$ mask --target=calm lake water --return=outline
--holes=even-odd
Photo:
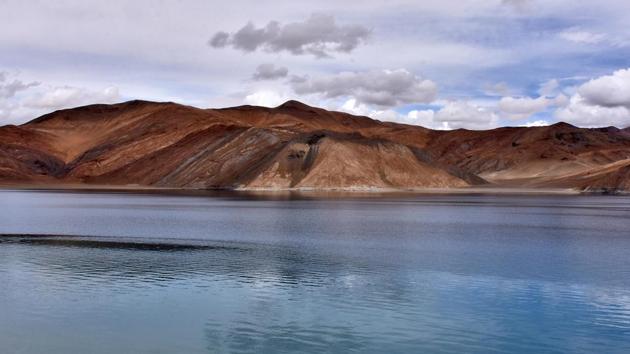
[[[297,196],[271,198],[239,195],[175,196],[122,193],[104,194],[0,191],[0,234],[21,236],[0,236],[0,353],[404,353],[630,353],[630,197],[566,196],[396,196],[328,198]],[[63,236],[30,237],[31,233]]]

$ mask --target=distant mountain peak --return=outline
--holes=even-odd
[[[563,121],[556,123],[551,125],[551,127],[560,128],[576,128],[577,130],[577,127],[571,124],[567,123]]]
[[[295,100],[289,100],[275,108],[282,109],[312,109],[315,108],[299,101]]]

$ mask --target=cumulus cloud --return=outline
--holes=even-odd
[[[567,103],[567,97],[563,95],[560,95],[554,98],[549,98],[542,96],[537,98],[525,97],[513,98],[515,97],[504,97],[500,100],[498,105],[500,110],[504,113],[505,116],[511,119],[521,119],[526,118],[536,113],[541,112],[552,106],[561,106]]]
[[[109,87],[99,91],[88,90],[84,88],[68,86],[62,86],[58,87],[53,87],[46,91],[40,92],[25,99],[24,106],[30,108],[52,110],[74,107],[88,104],[99,103],[113,103],[120,99],[119,90],[115,87]]]
[[[599,33],[595,33],[584,30],[578,27],[573,27],[563,31],[558,34],[560,38],[572,42],[576,43],[589,44],[597,44],[602,42],[606,39],[606,35]]]
[[[261,90],[248,95],[244,98],[244,103],[250,105],[268,107],[275,107],[289,100],[288,96],[282,93],[270,90]]]
[[[609,126],[626,127],[630,126],[630,69],[617,70],[612,74],[593,79],[585,83],[577,88],[577,92],[571,97],[566,107],[557,110],[555,114],[556,119],[581,126],[592,127]]]
[[[265,63],[267,64],[262,64],[257,67],[255,72],[252,78],[257,81],[266,80],[274,80],[288,76],[288,68],[284,67],[277,67],[271,63]]]
[[[430,110],[413,110],[407,113],[404,118],[403,122],[407,124],[419,125],[430,128],[435,128],[439,129],[440,127],[435,120],[435,111],[428,109]]]
[[[624,106],[608,107],[591,104],[583,98],[579,93],[570,98],[569,105],[556,111],[555,116],[559,121],[564,121],[576,125],[584,127],[599,127],[612,125],[623,128],[630,126],[630,110]]]
[[[339,25],[333,16],[322,14],[314,14],[302,22],[289,23],[284,25],[276,21],[269,22],[266,26],[258,28],[253,22],[248,22],[244,27],[233,33],[222,31],[218,32],[208,41],[208,45],[215,48],[221,48],[229,46],[245,52],[252,52],[261,49],[270,52],[279,52],[286,51],[295,55],[309,54],[319,58],[330,57],[332,52],[349,53],[366,40],[370,34],[370,30],[360,25]]]
[[[375,70],[363,72],[343,72],[333,75],[317,77],[294,77],[290,84],[296,94],[316,94],[326,98],[354,98],[358,103],[374,105],[380,107],[391,107],[403,104],[432,102],[436,98],[438,89],[433,81],[421,78],[404,69],[396,70]]]
[[[589,81],[578,88],[578,92],[589,104],[610,107],[624,106],[630,108],[630,69],[623,69],[615,72],[611,75],[604,76]]]
[[[349,98],[338,110],[356,115],[370,116],[370,114],[375,111],[371,109],[366,105],[358,102],[353,98]]]
[[[441,123],[445,129],[457,129],[461,128],[470,129],[486,129],[495,128],[498,124],[499,118],[497,114],[491,110],[465,101],[450,101],[435,114],[434,120]]]

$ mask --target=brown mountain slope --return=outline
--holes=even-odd
[[[610,163],[630,158],[630,136],[615,127],[595,129],[578,128],[565,123],[559,123],[545,127],[519,128],[502,128],[485,131],[474,131],[458,130],[446,132],[434,132],[434,136],[427,147],[428,151],[445,164],[454,164],[465,170],[478,175],[493,183],[508,185],[522,185],[534,180],[536,185],[543,186],[545,180],[556,180],[562,176],[581,173],[600,168]]]
[[[623,161],[630,159],[630,132],[614,128],[582,129],[565,124],[533,128],[503,128],[486,131],[433,131],[422,127],[382,122],[363,117],[311,107],[295,101],[290,101],[276,108],[245,106],[221,109],[202,109],[170,103],[131,101],[112,105],[94,105],[53,112],[21,126],[0,126],[0,182],[28,184],[82,183],[104,185],[137,185],[182,188],[386,188],[460,187],[488,183],[513,186],[554,186],[585,189],[628,189],[627,174],[623,172]]]
[[[531,186],[559,187],[560,188],[576,188],[588,191],[601,192],[613,192],[619,190],[630,190],[630,159],[626,159],[595,168],[582,172],[565,175],[542,181],[532,181]]]
[[[0,181],[5,180],[27,181],[30,182],[45,181],[61,175],[65,163],[56,156],[60,155],[52,143],[54,138],[44,133],[20,127],[12,126],[0,127]]]
[[[0,134],[10,136],[15,146],[24,146],[29,139],[37,141],[38,149],[21,153],[3,150],[0,181],[32,183],[33,176],[37,176],[37,183],[85,183],[115,185],[131,184],[180,188],[279,188],[460,187],[470,184],[460,177],[474,179],[463,172],[458,175],[418,158],[416,147],[376,137],[400,130],[399,126],[341,113],[330,112],[291,101],[274,109],[248,106],[215,110],[205,110],[169,103],[132,101],[114,105],[94,105],[50,113],[20,127],[4,127]],[[417,126],[418,136],[426,136],[429,131]],[[36,169],[43,163],[49,167]],[[22,139],[15,131],[22,131]]]

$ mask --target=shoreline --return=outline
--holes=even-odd
[[[365,187],[343,188],[225,188],[207,189],[160,187],[136,185],[98,185],[76,184],[0,184],[0,191],[28,191],[93,192],[97,193],[112,192],[150,192],[169,194],[208,194],[215,193],[264,195],[265,194],[275,195],[290,194],[343,194],[354,195],[405,194],[456,195],[474,194],[523,195],[600,195],[613,194],[628,195],[627,191],[617,191],[610,193],[603,191],[583,191],[567,188],[542,188],[497,186],[449,188],[379,188]]]

